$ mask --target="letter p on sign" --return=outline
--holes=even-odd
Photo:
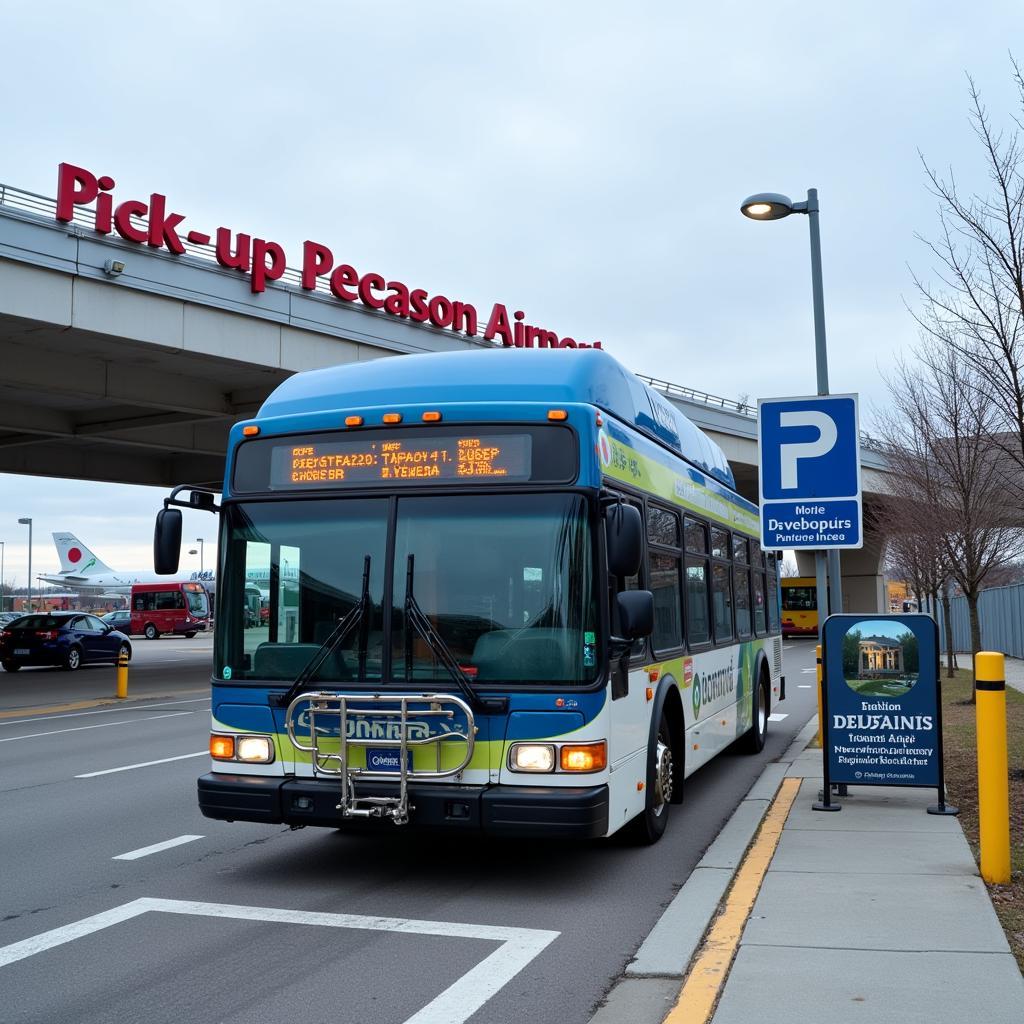
[[[835,420],[825,412],[810,409],[780,412],[779,423],[781,428],[804,427],[815,427],[818,431],[817,440],[796,442],[782,442],[779,446],[780,484],[784,490],[796,489],[798,485],[798,462],[802,459],[815,459],[827,455],[835,447],[838,437],[838,431]]]

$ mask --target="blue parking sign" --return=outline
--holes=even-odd
[[[802,548],[806,549],[859,548],[863,542],[857,395],[837,395],[760,400],[758,404],[759,465],[762,545],[771,548]]]

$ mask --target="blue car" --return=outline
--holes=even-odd
[[[0,664],[6,672],[15,672],[25,665],[57,665],[74,672],[84,663],[116,663],[123,650],[131,658],[131,643],[126,635],[110,626],[94,615],[75,612],[51,612],[25,615],[0,628]]]

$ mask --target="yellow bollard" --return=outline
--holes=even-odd
[[[823,674],[822,667],[822,645],[816,645],[816,669],[817,691],[818,713],[818,730],[817,737],[819,747],[823,747],[823,714],[822,691]]]
[[[125,699],[128,695],[128,657],[127,653],[122,651],[119,655],[117,665],[117,684],[116,696],[120,699]]]
[[[990,884],[1008,884],[1011,879],[1008,774],[1004,656],[1000,653],[978,652],[975,662],[979,808],[980,856],[981,876]]]

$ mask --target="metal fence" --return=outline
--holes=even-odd
[[[981,592],[978,607],[981,630],[982,649],[1000,652],[1015,658],[1024,658],[1024,583],[1008,586],[988,589]],[[970,651],[970,625],[966,598],[959,596],[951,600],[952,632],[956,651]],[[946,647],[941,606],[934,613],[939,623],[942,649]]]

